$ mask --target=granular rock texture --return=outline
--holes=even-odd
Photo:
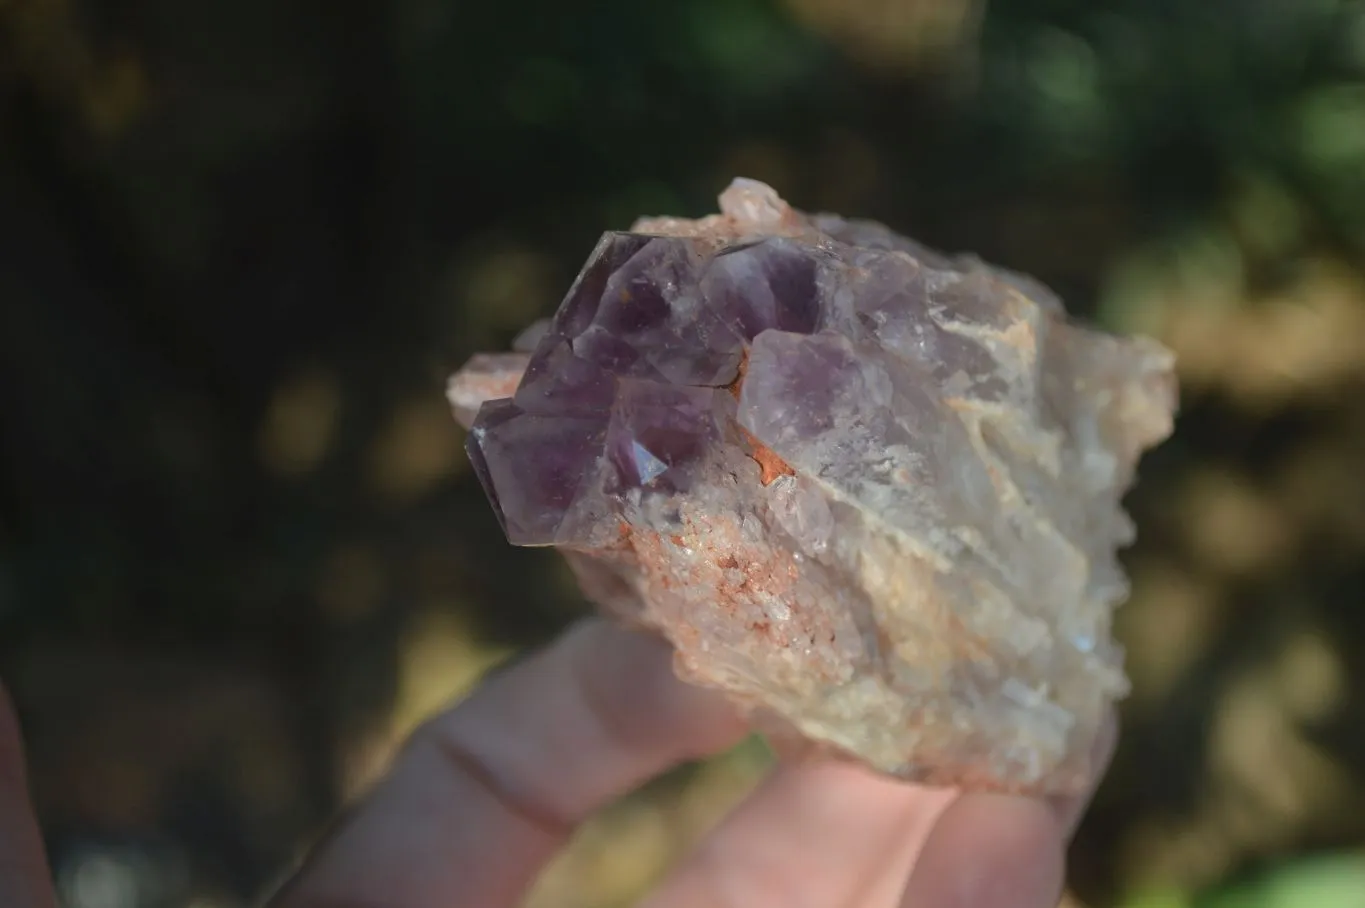
[[[681,677],[726,692],[765,728],[906,779],[981,789],[1059,793],[1084,784],[1091,744],[1108,706],[1128,690],[1120,650],[1110,637],[1111,614],[1129,590],[1115,551],[1134,537],[1121,503],[1141,453],[1170,433],[1176,400],[1171,354],[1151,340],[1119,338],[1075,325],[1045,287],[970,259],[943,257],[877,224],[796,212],[765,185],[739,179],[721,197],[721,214],[699,220],[649,219],[603,236],[554,318],[522,335],[527,351],[476,357],[450,384],[451,403],[470,430],[468,453],[511,543],[562,549],[588,596],[617,617],[657,630],[674,643]]]

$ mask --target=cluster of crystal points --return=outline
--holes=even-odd
[[[1045,287],[970,259],[943,257],[874,223],[796,212],[764,184],[737,179],[721,197],[721,214],[699,220],[649,219],[603,236],[554,318],[527,330],[512,353],[477,356],[450,384],[451,404],[470,431],[467,451],[512,544],[561,548],[588,595],[612,615],[657,630],[674,643],[681,677],[726,692],[763,726],[906,779],[1021,792],[1066,792],[1085,782],[1092,741],[1110,703],[1127,692],[1121,652],[1110,637],[1111,614],[1128,589],[1115,553],[1135,532],[1120,503],[1142,451],[1170,434],[1176,403],[1171,354],[1151,340],[1117,338],[1073,324]]]

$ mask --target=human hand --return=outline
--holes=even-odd
[[[272,901],[271,908],[509,908],[517,904],[541,868],[565,845],[575,827],[601,807],[679,762],[721,751],[744,737],[744,723],[717,697],[674,678],[667,644],[590,619],[557,642],[489,678],[472,696],[418,730],[370,796],[343,818]],[[1064,848],[1089,797],[1055,802],[931,789],[887,780],[850,764],[830,763],[782,765],[643,901],[647,908],[893,908],[1056,908],[1062,884]],[[55,903],[37,829],[27,801],[18,731],[10,711],[0,702],[0,904],[12,908],[53,908]],[[1112,727],[1099,744],[1097,767],[1106,765],[1115,739]]]

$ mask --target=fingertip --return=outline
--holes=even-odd
[[[1055,908],[1063,891],[1065,858],[1061,830],[1053,812],[1043,802],[1014,796],[981,794],[963,796],[953,803],[938,821],[917,861],[901,903],[904,908]]]
[[[639,908],[673,908],[706,905],[765,906],[791,905],[890,906],[898,899],[917,849],[955,793],[948,789],[930,789],[904,784],[850,762],[830,760],[781,765],[764,779],[640,904]]]

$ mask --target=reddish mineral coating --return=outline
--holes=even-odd
[[[782,476],[795,476],[795,471],[770,449],[765,446],[746,430],[742,430],[743,436],[752,449],[750,455],[760,467],[760,481],[763,486],[768,486]]]
[[[740,425],[739,429],[750,450],[750,455],[760,468],[760,481],[763,486],[768,486],[782,475],[795,475],[795,471],[774,452]],[[743,383],[748,367],[747,350],[738,367],[738,377],[727,388],[737,402],[741,397]]]

